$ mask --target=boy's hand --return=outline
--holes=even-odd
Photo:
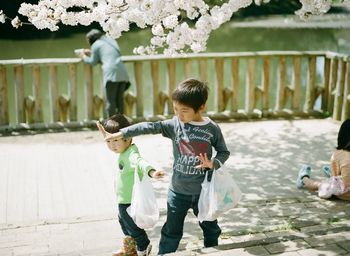
[[[164,177],[165,174],[164,171],[159,170],[155,170],[153,169],[149,171],[149,176],[153,178],[158,179]]]
[[[105,139],[108,135],[112,135],[110,133],[106,132],[104,128],[100,122],[101,121],[96,121],[96,125],[99,130]]]
[[[194,168],[206,168],[213,169],[213,163],[212,161],[208,159],[207,155],[205,152],[204,154],[200,153],[198,157],[197,155],[197,160],[198,158],[201,162],[202,163],[198,165]]]
[[[106,131],[105,130],[101,123],[98,121],[96,121],[96,125],[99,130],[103,136],[105,141],[112,139],[118,139],[123,138],[123,134],[120,132],[114,133],[110,133]]]

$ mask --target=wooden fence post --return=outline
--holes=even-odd
[[[16,98],[15,96],[16,108],[16,123],[21,123],[25,122],[24,102],[24,69],[23,65],[17,65],[19,66],[15,66],[15,92]]]
[[[256,77],[256,59],[254,58],[248,58],[247,61],[246,83],[245,103],[245,110],[247,114],[251,114],[254,108],[255,102],[255,97]]]
[[[167,61],[167,69],[168,87],[168,93],[169,97],[168,102],[168,112],[169,114],[173,114],[174,113],[173,108],[171,96],[173,91],[175,90],[176,84],[176,61],[174,60],[169,60],[171,61]]]
[[[338,78],[338,68],[339,64],[338,59],[337,59],[333,57],[331,60],[331,75],[329,89],[328,100],[328,104],[327,108],[329,113],[331,114],[333,113],[334,103],[334,96],[337,82]]]
[[[346,71],[346,62],[342,60],[340,60],[340,77],[336,85],[335,97],[334,98],[333,118],[335,120],[340,120],[341,118],[341,114],[343,103],[345,81]]]
[[[154,115],[158,115],[162,113],[160,105],[159,82],[159,61],[151,61],[151,74],[153,86],[153,113]]]
[[[324,57],[324,73],[323,86],[324,90],[322,96],[322,102],[321,109],[325,112],[329,111],[328,110],[328,103],[330,91],[330,68],[331,62],[329,58]]]
[[[53,122],[57,122],[59,119],[59,111],[58,92],[58,85],[57,66],[55,65],[50,65],[49,68],[49,90],[50,94],[51,114],[51,121]]]
[[[85,102],[85,116],[87,120],[92,120],[93,116],[93,75],[92,66],[88,64],[84,64],[84,74]]]
[[[192,61],[189,59],[185,59],[184,62],[184,76],[185,76],[184,78],[186,79],[192,76]]]
[[[205,58],[206,59],[200,59],[199,62],[199,76],[201,80],[201,81],[206,82],[207,82],[208,76],[207,77],[208,71],[208,67],[207,62],[209,61]]]
[[[136,95],[137,99],[136,106],[136,116],[139,117],[143,117],[144,108],[143,103],[144,105],[143,94],[143,63],[138,61],[137,60],[134,64],[134,68],[136,85]]]
[[[43,122],[42,104],[41,87],[42,87],[41,80],[41,70],[39,65],[34,65],[33,68],[32,73],[33,71],[33,93],[35,102],[34,107],[34,122]]]
[[[285,57],[281,57],[280,56],[279,61],[278,78],[276,96],[276,104],[275,109],[277,112],[281,111],[284,107],[285,100],[286,80],[286,59]]]
[[[215,92],[216,90],[217,96],[216,94],[217,108],[218,112],[220,112],[224,111],[226,106],[224,106],[223,101],[223,96],[224,90],[223,92],[224,86],[224,60],[222,59],[215,59],[216,80],[216,84],[215,82],[216,88]]]
[[[262,80],[262,88],[263,92],[262,103],[262,109],[263,113],[267,113],[269,111],[270,105],[269,101],[270,83],[270,75],[271,59],[268,57],[264,57],[263,60]]]
[[[343,102],[342,111],[341,120],[344,121],[348,118],[350,118],[350,60],[347,60],[347,66],[346,79],[346,83],[344,91],[344,95]]]
[[[293,60],[293,67],[292,84],[293,90],[292,109],[294,111],[300,111],[300,102],[301,78],[301,58],[299,57],[294,57]]]
[[[304,112],[308,112],[312,111],[314,106],[315,100],[316,77],[316,57],[314,56],[312,56],[308,58],[308,68],[306,92],[304,108]]]
[[[8,125],[9,123],[9,112],[8,99],[7,80],[7,71],[6,67],[2,66],[0,66],[0,125]]]
[[[70,121],[77,121],[78,117],[77,116],[77,65],[75,64],[70,64],[68,67],[68,80],[69,92],[70,104],[69,103],[70,112],[69,110]]]
[[[231,108],[232,112],[236,112],[238,111],[239,87],[239,59],[236,57],[235,57],[231,59],[231,87],[232,93],[231,104]]]

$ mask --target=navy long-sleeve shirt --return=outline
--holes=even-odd
[[[213,147],[217,154],[213,157],[215,170],[227,160],[230,154],[226,146],[225,141],[219,126],[209,118],[204,118],[203,122],[195,122],[183,123],[175,116],[169,120],[154,122],[145,122],[137,124],[121,129],[124,138],[137,136],[143,134],[160,134],[172,140],[174,161],[173,166],[173,173],[170,188],[175,192],[188,195],[196,195],[200,194],[201,188],[201,184],[204,180],[205,170],[201,168],[194,168],[201,163],[196,157],[201,153],[207,153],[208,159],[212,159],[213,153]]]

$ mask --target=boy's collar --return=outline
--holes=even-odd
[[[192,121],[188,122],[189,124],[194,125],[200,126],[207,125],[209,123],[210,123],[211,120],[207,117],[203,117],[203,121]]]

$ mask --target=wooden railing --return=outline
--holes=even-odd
[[[208,81],[211,92],[208,104],[207,114],[214,119],[228,120],[246,118],[273,118],[318,117],[332,116],[336,120],[343,120],[350,117],[350,56],[331,52],[242,52],[240,53],[218,53],[194,54],[173,58],[162,56],[126,56],[122,58],[127,65],[133,86],[125,95],[126,114],[137,121],[163,119],[173,114],[171,98],[171,94],[177,83],[188,77],[196,77],[204,81]],[[0,130],[75,127],[93,125],[93,121],[105,117],[103,109],[105,100],[101,79],[96,79],[100,74],[100,69],[84,64],[78,59],[58,59],[0,60]]]

